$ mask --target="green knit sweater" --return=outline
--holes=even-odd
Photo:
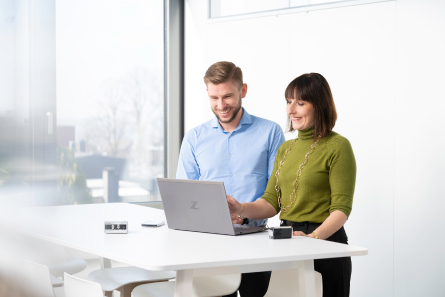
[[[306,222],[321,223],[329,216],[330,212],[337,210],[344,212],[349,217],[351,210],[356,178],[356,163],[352,148],[348,139],[332,131],[328,136],[320,140],[318,144],[311,154],[299,177],[299,186],[296,192],[296,199],[292,208],[285,212],[281,212],[280,219],[298,222]],[[312,127],[298,132],[298,139],[292,147],[281,168],[279,176],[279,185],[281,189],[281,200],[283,206],[290,205],[290,196],[293,190],[293,186],[299,166],[303,163],[306,153],[308,153],[313,142],[313,132]],[[273,171],[262,199],[268,201],[279,213],[280,211],[277,194],[275,187],[276,183],[276,171],[292,141],[292,139],[283,143],[278,150]]]

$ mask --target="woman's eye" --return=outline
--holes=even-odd
[[[292,101],[286,100],[287,104],[290,104],[291,102]]]
[[[304,106],[304,103],[300,103],[302,102],[298,103],[299,106]]]

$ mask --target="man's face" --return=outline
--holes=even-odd
[[[235,119],[241,108],[242,100],[245,96],[247,92],[247,85],[243,84],[240,88],[230,80],[224,83],[218,84],[216,85],[208,82],[207,89],[208,94],[210,101],[211,109],[218,119],[220,123],[230,123]]]

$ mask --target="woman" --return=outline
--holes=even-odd
[[[289,122],[289,131],[298,130],[298,137],[282,144],[276,156],[274,168],[263,197],[252,203],[240,203],[228,195],[230,209],[233,214],[254,219],[261,219],[273,217],[281,211],[282,226],[293,226],[294,236],[303,236],[347,244],[347,237],[343,226],[351,211],[356,175],[356,167],[355,158],[349,141],[344,137],[332,131],[337,118],[335,106],[329,85],[322,75],[315,73],[300,75],[290,83],[285,92]],[[351,257],[315,260],[314,269],[322,274],[323,282],[323,296],[349,296],[351,269]]]

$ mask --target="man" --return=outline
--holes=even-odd
[[[274,122],[250,115],[242,106],[242,99],[247,95],[247,84],[243,83],[242,70],[230,62],[218,62],[209,67],[204,77],[212,111],[216,115],[213,119],[191,130],[185,135],[181,148],[176,178],[185,179],[223,181],[226,193],[241,202],[252,202],[260,198],[263,194],[272,171],[277,150],[284,141],[284,135],[279,125]],[[267,291],[270,276],[270,272],[243,274],[239,290],[242,297],[256,297],[263,296]],[[268,220],[253,220],[232,215],[232,223],[258,226],[265,225]],[[229,296],[236,296],[236,291],[235,293]]]

